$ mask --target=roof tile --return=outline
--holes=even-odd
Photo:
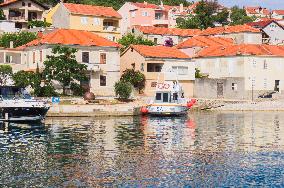
[[[108,40],[95,34],[91,32],[78,30],[64,29],[59,29],[44,35],[40,38],[32,41],[22,46],[15,48],[18,49],[23,49],[27,47],[34,46],[36,46],[44,44],[50,44],[71,45],[90,46],[111,47],[119,47],[119,44],[116,43]]]
[[[230,45],[234,44],[234,42],[232,38],[217,37],[203,36],[195,36],[181,43],[176,46],[179,49],[185,48],[198,47],[204,47],[215,46],[226,45]]]
[[[169,35],[182,36],[186,37],[187,36],[193,36],[198,34],[202,31],[198,29],[187,29],[169,28],[160,27],[148,26],[136,26],[134,27],[145,34],[149,34],[164,35]]]
[[[77,4],[68,3],[64,3],[64,5],[71,13],[76,14],[86,15],[99,16],[110,17],[117,18],[121,18],[121,15],[111,7],[95,6],[91,5]]]
[[[248,25],[237,25],[235,26],[226,26],[222,27],[208,28],[207,29],[202,31],[199,35],[216,35],[221,34],[236,33],[247,32],[256,33],[260,33],[262,32],[258,29],[252,27]]]
[[[202,50],[198,53],[197,57],[220,57],[235,56],[245,55],[266,56],[279,56],[284,57],[284,46],[269,45],[261,44],[241,44],[237,45],[219,46],[213,46],[206,48]]]
[[[175,47],[157,46],[136,45],[132,45],[131,48],[132,48],[140,54],[145,57],[158,58],[162,58],[179,59],[189,59],[190,57],[176,48]]]

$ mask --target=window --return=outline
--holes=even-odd
[[[232,89],[233,91],[237,91],[237,83],[232,83]]]
[[[36,52],[34,50],[33,55],[33,63],[36,63]]]
[[[163,16],[163,13],[159,12],[156,12],[155,15],[155,19],[157,20],[161,20]]]
[[[156,93],[156,100],[161,100],[162,98],[162,94],[160,93]]]
[[[157,82],[151,82],[151,87],[156,87],[157,86]]]
[[[136,16],[136,12],[132,11],[131,13],[131,17],[134,18]]]
[[[40,50],[40,62],[43,62],[43,52],[44,51]]]
[[[22,6],[25,6],[25,2],[22,2]]]
[[[101,53],[100,56],[100,64],[106,64],[106,53]]]
[[[154,43],[157,44],[158,43],[158,39],[156,38],[154,38]]]
[[[148,63],[147,66],[147,72],[161,72],[163,64],[152,63]]]
[[[175,72],[179,75],[187,75],[188,73],[188,67],[184,66],[173,66],[172,68],[174,71]]]
[[[257,61],[253,60],[252,64],[255,69],[256,67],[256,62]]]
[[[31,7],[31,3],[28,3],[28,7]]]
[[[163,102],[169,102],[169,94],[167,93],[163,93]]]
[[[264,60],[263,69],[267,69],[267,64],[266,60]]]
[[[86,17],[81,17],[81,23],[85,25],[88,24],[88,18]]]
[[[100,75],[100,86],[106,86],[106,76]]]
[[[144,63],[141,63],[140,71],[141,70],[143,73],[144,71]]]
[[[142,14],[142,16],[146,16],[144,17],[149,16],[148,12],[147,11],[143,11]]]
[[[98,18],[94,18],[94,25],[98,26],[99,24],[100,26],[100,19]]]
[[[85,63],[89,63],[89,52],[82,52],[82,62]]]
[[[12,63],[12,58],[13,60],[12,56],[8,55],[6,55],[6,63]]]

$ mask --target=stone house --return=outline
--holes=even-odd
[[[0,4],[0,8],[2,9],[7,20],[14,22],[15,22],[15,27],[19,29],[27,29],[28,27],[28,22],[34,20],[38,20],[43,21],[43,18],[45,11],[49,8],[35,0],[4,0],[4,2]]]
[[[0,49],[0,64],[11,65],[15,73],[20,70],[31,71],[35,71],[38,66],[40,69],[44,68],[44,62],[47,58],[47,56],[52,55],[52,50],[56,45],[65,46],[77,49],[77,51],[75,55],[78,62],[87,65],[87,71],[86,73],[89,79],[86,83],[80,83],[86,86],[97,95],[108,96],[114,96],[114,85],[117,80],[119,80],[120,74],[120,51],[119,46],[117,43],[108,40],[93,33],[85,31],[75,30],[59,29],[49,33],[38,37],[39,38],[24,45],[16,48],[8,49]]]
[[[247,15],[253,17],[251,16],[260,17],[268,17],[270,16],[270,12],[267,8],[259,7],[261,6],[257,6],[255,7],[244,7],[245,10]]]
[[[157,83],[167,81],[176,81],[176,78],[182,86],[186,97],[193,97],[193,89],[195,77],[195,67],[194,63],[189,56],[175,48],[171,47],[159,46],[132,45],[122,53],[121,58],[121,73],[127,69],[133,69],[137,70],[141,72],[145,75],[146,79],[146,86],[144,92],[146,96],[153,96],[156,88]]]
[[[284,10],[273,10],[271,16],[272,18],[277,19],[284,19]]]
[[[208,28],[202,31],[199,35],[205,36],[209,36],[224,37],[231,38],[236,42],[234,43],[240,44],[244,43],[251,44],[262,44],[262,32],[258,29],[252,27],[248,25],[238,25],[234,26],[227,26],[211,28]]]
[[[77,4],[67,3],[60,3],[58,8],[57,6],[54,12],[50,10],[49,14],[54,14],[50,17],[52,17],[52,23],[55,28],[73,29],[80,30],[90,31],[108,39],[109,40],[116,41],[121,38],[120,25],[121,15],[111,7],[96,6],[90,5]]]
[[[195,97],[218,98],[245,99],[249,99],[254,98],[274,92],[281,94],[284,92],[284,76],[283,72],[284,66],[284,46],[247,44],[239,44],[241,45],[219,46],[211,46],[200,51],[195,58],[196,66],[201,72],[203,74],[209,77],[202,81],[198,80],[195,85]],[[202,83],[202,87],[198,85]]]
[[[143,38],[153,41],[155,44],[160,45],[164,45],[166,40],[170,40],[169,39],[173,40],[173,44],[176,45],[179,43],[184,41],[185,40],[198,34],[202,30],[196,29],[186,29],[172,28],[168,28],[149,26],[136,26],[132,28],[132,33],[133,33],[137,36],[143,36]]]

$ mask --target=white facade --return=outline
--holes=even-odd
[[[221,37],[232,38],[236,44],[244,44],[242,43],[251,44],[262,44],[262,33],[260,32],[256,33],[250,32],[241,32],[239,33],[227,33],[214,35],[212,36]]]
[[[244,78],[245,80],[244,84],[247,91],[252,90],[252,84],[254,90],[259,91],[274,91],[275,87],[275,82],[279,79],[279,92],[282,93],[284,92],[284,76],[283,72],[284,68],[284,57],[266,56],[234,56],[232,57],[219,57],[197,58],[196,61],[196,67],[202,72],[200,73],[208,74],[210,78],[215,78],[217,79],[229,77],[234,78]]]
[[[12,32],[16,32],[19,30],[15,28],[15,22],[13,22],[5,20],[0,20],[0,31],[1,33],[4,32],[2,33],[6,32],[4,33],[8,32],[8,33]]]
[[[269,44],[275,45],[284,44],[284,26],[282,26],[279,24],[275,22],[271,22],[271,23],[267,25],[267,26],[262,29],[269,37],[269,39],[267,39]]]

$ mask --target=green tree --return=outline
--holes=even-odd
[[[9,48],[10,46],[10,41],[13,41],[14,45],[14,47],[22,46],[22,45],[26,44],[31,41],[36,39],[37,38],[37,34],[36,33],[26,32],[22,32],[18,33],[4,33],[0,38],[0,46],[2,47]]]
[[[45,68],[43,72],[44,77],[50,84],[52,80],[53,81],[57,81],[61,84],[63,91],[62,95],[66,95],[66,88],[71,86],[72,83],[76,83],[87,79],[86,74],[85,74],[87,70],[87,66],[83,64],[79,64],[76,60],[74,55],[77,51],[78,50],[72,48],[66,47],[57,46],[52,49],[52,53],[55,55],[48,56],[46,61],[44,62]]]
[[[128,34],[124,36],[120,39],[119,38],[118,43],[122,45],[124,47],[120,50],[124,51],[127,48],[132,44],[136,45],[138,44],[143,45],[147,45],[152,46],[156,44],[153,41],[145,39],[141,36],[136,37],[135,35],[128,33],[130,34]]]
[[[2,9],[0,9],[0,20],[6,20],[6,18]]]
[[[243,9],[238,8],[240,7],[235,6],[233,7],[232,7],[231,11],[231,15],[230,17],[231,21],[230,25],[242,25],[249,22],[253,22],[256,18],[257,17],[253,17],[247,16],[246,11]]]
[[[52,26],[51,25],[51,24],[45,21],[35,20],[30,21],[28,22],[28,26],[29,28],[38,27],[43,27],[44,28]]]
[[[7,84],[7,81],[11,78],[13,73],[12,71],[12,67],[8,65],[0,65],[0,85],[2,85],[2,86]]]
[[[132,91],[132,87],[131,83],[120,80],[121,81],[116,82],[114,88],[115,86],[115,92],[116,96],[117,96],[122,99],[129,99],[130,96]]]
[[[146,83],[145,75],[139,71],[135,71],[134,69],[126,69],[123,73],[120,79],[120,80],[124,82],[128,82],[132,84],[132,86],[140,92],[145,88],[145,81]]]
[[[177,26],[178,28],[187,29],[206,29],[209,27],[214,27],[214,23],[217,22],[221,24],[223,24],[227,21],[229,14],[228,10],[223,10],[222,12],[218,13],[217,14],[218,2],[216,1],[206,1],[202,0],[196,7],[194,11],[195,15],[191,15],[186,18],[181,18],[177,19]]]
[[[19,71],[14,74],[13,75],[13,79],[14,83],[16,86],[26,88],[24,87],[31,86],[32,84],[32,82],[33,72],[28,72],[21,70],[23,71]]]

